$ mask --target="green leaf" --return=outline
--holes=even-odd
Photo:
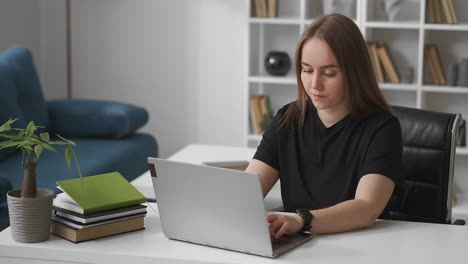
[[[48,143],[48,144],[53,145],[71,145],[67,142],[59,141],[51,141],[49,142]]]
[[[43,148],[53,152],[57,152],[57,150],[48,144],[43,142],[40,143],[40,144]]]
[[[16,135],[0,134],[0,138],[1,137],[14,140],[22,138]]]
[[[36,129],[36,125],[35,127],[34,121],[30,121],[27,126],[26,129],[26,135],[27,137],[31,137],[34,133]]]
[[[45,141],[49,141],[50,140],[49,133],[45,132],[46,133],[41,133],[40,136],[41,140]]]
[[[40,156],[44,149],[42,146],[38,145],[37,144],[34,148],[34,151],[36,155],[37,160],[38,160]]]
[[[19,119],[20,118],[17,118],[13,120],[11,119],[10,119],[7,121],[1,126],[0,127],[0,132],[5,132],[11,130],[11,124],[15,122],[15,121]]]
[[[32,147],[28,145],[22,145],[24,146],[19,146],[24,149],[28,152],[28,154],[32,153],[30,152],[33,151]]]
[[[72,154],[72,148],[70,144],[65,150],[65,157],[68,168],[70,168],[71,164]]]
[[[68,140],[57,134],[55,135],[65,142],[69,143],[71,145],[76,146],[76,143],[70,140]]]
[[[18,146],[19,144],[19,142],[14,141],[10,140],[8,141],[6,141],[0,142],[0,149],[8,148],[9,147]]]

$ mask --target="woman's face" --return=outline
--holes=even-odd
[[[316,37],[314,37],[307,40],[304,44],[302,50],[302,58],[301,63],[302,67],[301,74],[301,80],[306,92],[314,105],[319,111],[324,110],[333,113],[338,113],[349,112],[349,103],[346,94],[347,87],[344,74],[341,69],[334,54],[326,42]]]

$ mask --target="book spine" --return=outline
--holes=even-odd
[[[443,12],[445,17],[448,24],[454,24],[451,13],[450,8],[448,2],[448,0],[441,0]]]
[[[427,3],[427,10],[428,22],[431,23],[435,23],[434,8],[434,0],[428,0]]]
[[[441,10],[440,5],[441,5],[440,0],[433,0],[434,16],[434,23],[442,23],[441,13],[440,8]]]
[[[389,78],[391,83],[400,83],[399,77],[391,60],[388,52],[385,46],[383,45],[379,45],[377,49],[377,52],[379,56],[379,58],[382,63],[383,67]]]
[[[382,83],[384,82],[384,79],[382,70],[380,62],[378,57],[375,43],[369,43],[368,45],[368,49],[370,57],[371,62],[374,70],[377,82]]]
[[[429,67],[429,70],[430,74],[433,84],[438,85],[439,85],[439,81],[437,77],[437,76],[433,59],[431,55],[430,49],[430,45],[426,44],[424,48],[424,55],[426,62],[426,63]]]
[[[453,2],[453,0],[447,0],[449,7],[451,16],[454,24],[458,24],[459,22],[458,17],[455,10]]]
[[[437,48],[435,45],[431,45],[431,49],[430,50],[435,62],[435,66],[437,75],[440,83],[440,85],[446,85],[446,81],[441,62]]]

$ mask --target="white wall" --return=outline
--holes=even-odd
[[[40,0],[39,4],[40,46],[40,63],[36,64],[39,69],[41,82],[43,88],[44,96],[48,99],[66,98],[67,94],[66,43],[66,25],[65,0]],[[28,0],[31,2],[35,2],[35,0]]]
[[[39,62],[39,5],[36,1],[26,0],[0,0],[0,52],[17,45],[25,47],[31,50],[35,59]]]
[[[242,121],[245,54],[246,26],[245,13],[247,1],[231,0],[98,0],[72,0],[72,49],[74,98],[106,99],[136,104],[144,107],[150,112],[150,122],[141,130],[153,134],[159,140],[161,157],[167,157],[187,144],[192,143],[243,145],[243,130],[246,123]],[[66,98],[65,0],[0,0],[0,51],[17,43],[31,49],[34,55],[46,99]]]
[[[150,112],[150,120],[143,130],[155,135],[159,141],[161,157],[167,157],[185,145],[191,143],[242,145],[242,89],[244,82],[245,1],[231,0],[141,0],[137,1],[119,0],[82,0],[72,2],[73,84],[75,98],[108,99],[136,104],[144,107]]]

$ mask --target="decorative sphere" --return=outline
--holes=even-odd
[[[264,61],[264,65],[265,69],[269,74],[277,76],[282,76],[286,75],[289,71],[291,67],[291,61],[287,53],[286,52],[278,51],[270,51],[266,56]]]

